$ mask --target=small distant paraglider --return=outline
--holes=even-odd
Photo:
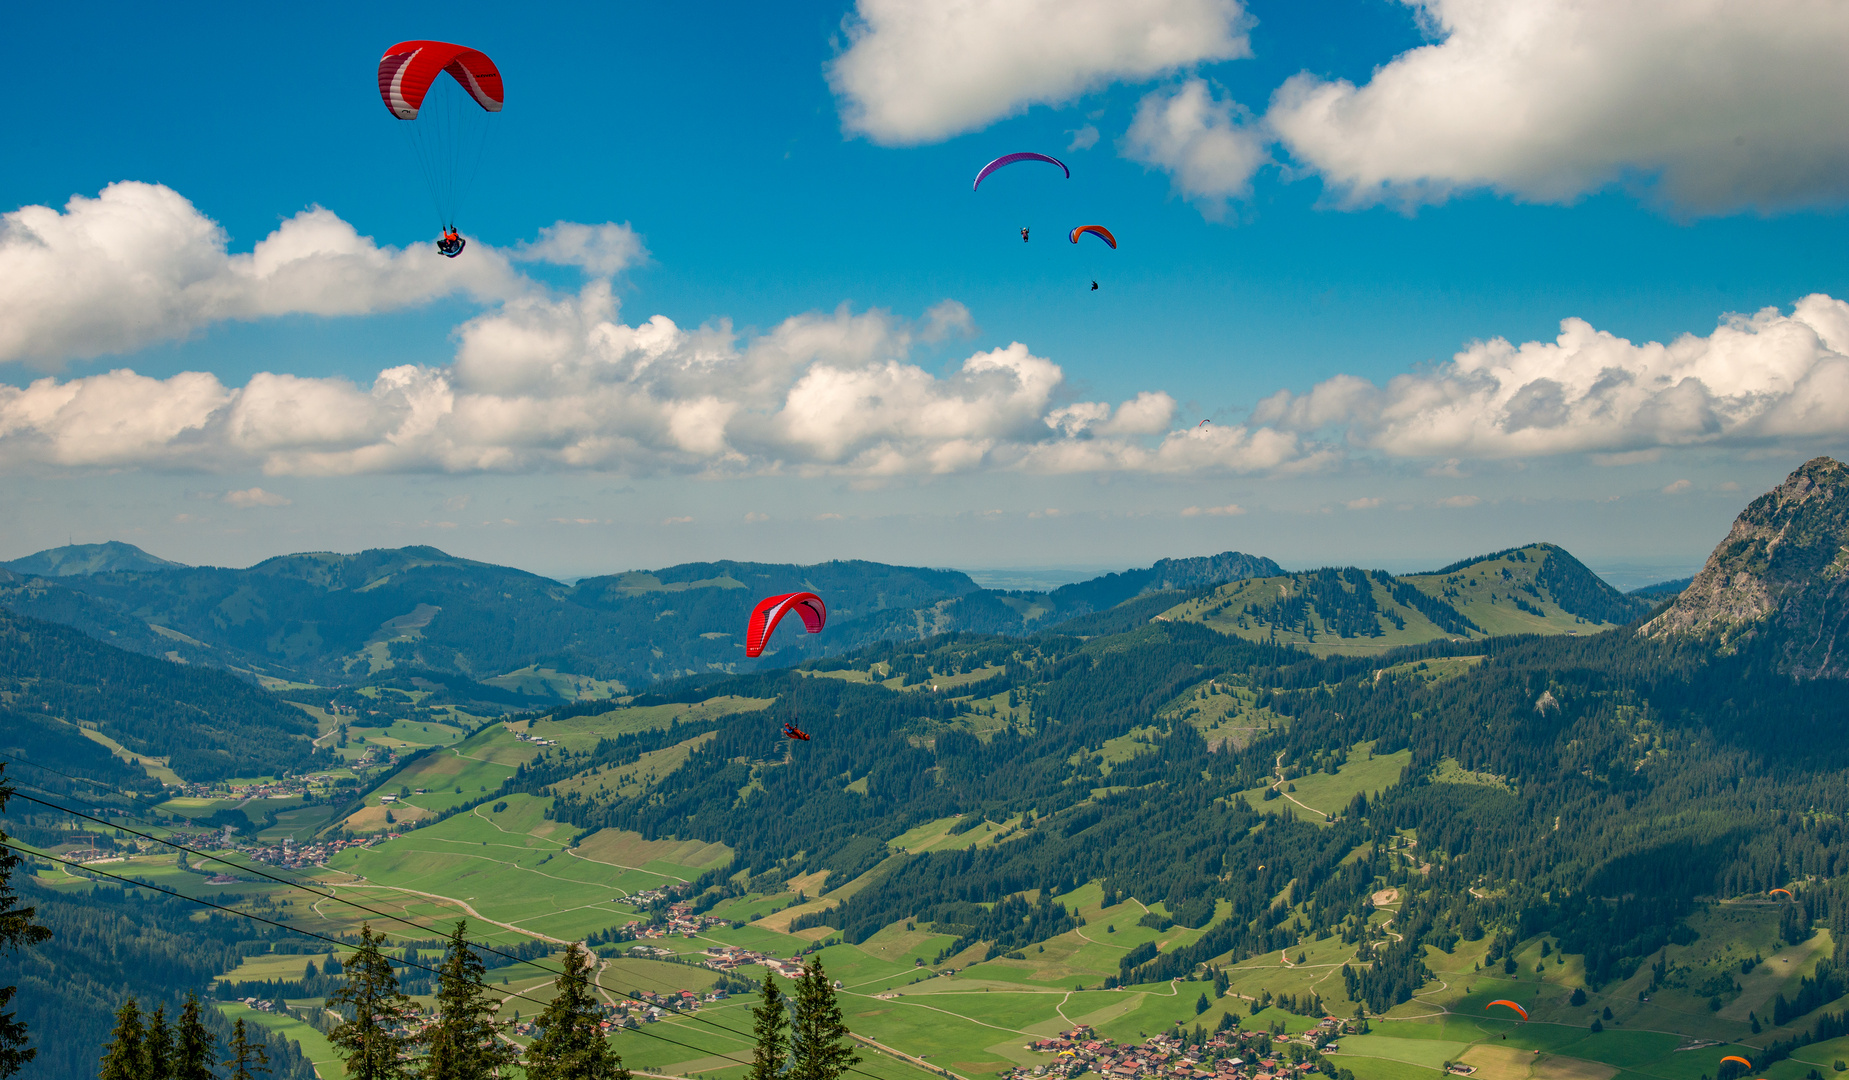
[[[1118,245],[1112,233],[1102,225],[1084,225],[1072,229],[1069,234],[1070,243],[1077,244],[1081,236],[1087,234],[1096,235],[1114,250]]]
[[[977,175],[972,186],[972,192],[977,191],[984,179],[997,170],[1006,166],[1025,161],[1036,161],[1048,163],[1060,168],[1067,178],[1070,178],[1070,171],[1064,163],[1050,156],[1033,152],[1017,152],[1004,155],[995,159],[984,166]]]
[[[1740,1063],[1749,1072],[1752,1068],[1752,1063],[1743,1057],[1738,1055],[1728,1055],[1720,1058],[1720,1063],[1725,1063],[1731,1061]]]
[[[1503,1006],[1512,1010],[1521,1017],[1522,1021],[1527,1021],[1529,1017],[1524,1007],[1513,1001],[1505,999],[1497,999],[1485,1006],[1485,1012],[1496,1006]]]
[[[1203,419],[1197,426],[1197,430],[1203,430],[1211,427],[1212,423],[1211,419]]]
[[[826,606],[816,594],[809,592],[799,592],[768,597],[758,603],[750,615],[747,628],[746,655],[754,658],[761,655],[769,638],[783,617],[793,609],[799,614],[809,634],[821,633],[826,623]]]
[[[811,736],[797,728],[793,723],[784,723],[782,730],[783,737],[794,740],[803,741],[810,741]]]
[[[1795,899],[1794,895],[1791,891],[1784,888],[1775,888],[1769,891],[1768,895],[1784,894],[1789,899]]]

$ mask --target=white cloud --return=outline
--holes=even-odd
[[[1445,508],[1466,508],[1478,505],[1481,501],[1480,497],[1473,495],[1460,495],[1442,498],[1437,501],[1437,506]]]
[[[267,491],[260,487],[253,487],[248,489],[228,491],[222,497],[222,501],[236,508],[275,507],[292,505],[292,500],[278,494]]]
[[[647,253],[640,238],[628,224],[607,223],[594,225],[561,221],[541,229],[537,241],[522,244],[514,252],[520,260],[578,267],[593,276],[609,277],[646,259]]]
[[[1849,90],[1849,6],[1805,0],[1407,0],[1437,40],[1393,59],[1361,86],[1302,73],[1276,92],[1266,119],[1298,161],[1316,170],[1352,205],[1441,201],[1456,191],[1487,188],[1535,201],[1562,202],[1620,181],[1650,182],[1658,198],[1688,213],[1842,202],[1849,194],[1849,129],[1837,121]]]
[[[1216,220],[1224,214],[1227,199],[1248,195],[1252,176],[1269,160],[1266,148],[1267,138],[1252,125],[1237,102],[1217,100],[1203,78],[1190,79],[1172,93],[1157,91],[1143,97],[1123,142],[1123,153],[1128,158],[1170,172],[1175,191],[1199,204],[1205,216]]]
[[[661,525],[666,526],[689,524],[693,522],[694,518],[690,516],[679,516],[666,518],[662,520]]]
[[[840,103],[845,129],[885,144],[918,144],[974,130],[1036,104],[1061,104],[1115,80],[1144,81],[1203,62],[1249,56],[1248,19],[1238,0],[860,0],[846,27],[851,44],[828,68],[828,79]]]
[[[1849,304],[1820,294],[1801,299],[1788,315],[1771,308],[1749,315],[1728,315],[1708,337],[1686,335],[1669,343],[1633,343],[1574,319],[1565,319],[1555,341],[1512,344],[1501,337],[1473,344],[1433,371],[1398,376],[1382,387],[1346,375],[1329,380],[1301,396],[1281,392],[1262,403],[1253,420],[1297,432],[1344,426],[1350,446],[1396,457],[1444,459],[1442,473],[1460,475],[1459,460],[1587,453],[1602,465],[1654,461],[1664,448],[1837,438],[1849,433]]]
[[[1232,426],[1171,432],[1177,403],[1166,393],[1147,390],[1121,403],[1059,403],[1066,386],[1062,368],[1019,343],[973,353],[948,375],[934,374],[908,359],[915,345],[970,325],[961,304],[940,303],[915,323],[881,311],[804,314],[743,342],[724,324],[687,330],[660,315],[631,326],[620,320],[608,280],[597,280],[574,296],[524,295],[463,324],[452,365],[387,367],[366,384],[263,372],[236,389],[203,372],[156,380],[125,370],[63,381],[47,377],[22,388],[0,386],[0,467],[150,467],[330,476],[385,472],[522,472],[578,468],[631,474],[820,472],[860,478],[1013,469],[1047,472],[1254,472],[1317,467],[1330,452],[1292,432]]]
[[[465,259],[446,260],[428,243],[401,249],[379,246],[329,211],[317,207],[295,214],[245,254],[231,254],[226,233],[179,194],[161,185],[122,181],[108,186],[95,198],[73,197],[62,210],[30,205],[0,216],[0,362],[22,361],[53,369],[67,360],[125,351],[187,336],[212,323],[293,314],[360,315],[408,307],[456,292],[491,301],[521,294],[530,287],[492,247],[472,247]]]
[[[1662,493],[1668,495],[1680,494],[1691,490],[1693,486],[1692,482],[1686,479],[1679,479],[1662,488]]]
[[[1345,506],[1351,510],[1362,510],[1375,509],[1382,505],[1383,499],[1376,497],[1362,497],[1346,501]]]
[[[1190,506],[1184,509],[1179,513],[1184,517],[1193,517],[1205,515],[1212,516],[1233,516],[1245,513],[1244,508],[1236,504],[1228,504],[1223,506],[1202,508],[1197,506]]]
[[[1094,124],[1089,123],[1066,133],[1072,136],[1066,148],[1069,152],[1089,149],[1097,144],[1100,140],[1100,131]]]

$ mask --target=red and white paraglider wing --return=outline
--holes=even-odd
[[[759,602],[754,609],[748,621],[746,651],[747,657],[758,657],[783,616],[793,610],[800,616],[808,633],[820,633],[826,623],[826,606],[815,593],[801,592],[769,597]]]
[[[415,120],[434,81],[446,70],[481,108],[489,112],[501,112],[504,101],[504,89],[501,75],[492,61],[482,51],[439,41],[416,40],[398,43],[387,50],[380,62],[378,73],[379,90],[384,104],[398,119]]]

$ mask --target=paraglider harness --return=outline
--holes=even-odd
[[[1024,243],[1029,242],[1029,228],[1023,227],[1020,231],[1021,237]]]
[[[810,735],[798,729],[791,723],[786,723],[783,727],[782,732],[783,736],[795,740],[806,741],[810,741]]]
[[[445,229],[442,237],[437,244],[438,251],[445,256],[453,259],[459,255],[466,245],[466,241],[460,236],[452,224]]]

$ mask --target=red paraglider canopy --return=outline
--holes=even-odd
[[[502,76],[492,61],[481,51],[450,43],[414,39],[391,46],[381,59],[378,71],[379,90],[384,104],[398,119],[415,120],[431,85],[446,70],[485,111],[496,112],[502,111],[504,99]]]
[[[759,656],[782,617],[791,610],[798,611],[809,634],[820,633],[826,623],[826,608],[822,600],[814,593],[800,592],[769,597],[759,602],[751,613],[747,630],[746,656],[751,657]]]

